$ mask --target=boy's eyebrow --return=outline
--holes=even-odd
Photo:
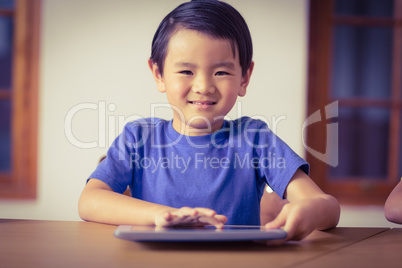
[[[224,67],[231,69],[235,69],[235,64],[231,62],[220,62],[213,65],[213,68],[217,68]],[[176,62],[175,65],[179,67],[183,67],[196,68],[197,66],[196,64],[185,62]]]
[[[195,64],[190,63],[186,62],[177,62],[176,61],[175,66],[181,67],[185,67],[194,68],[198,66]]]
[[[235,66],[235,64],[231,62],[221,62],[214,65],[215,68],[223,67],[231,69],[234,69],[232,70],[236,69]]]

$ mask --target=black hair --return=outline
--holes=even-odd
[[[178,6],[165,17],[160,24],[155,34],[152,42],[151,61],[159,67],[159,72],[163,75],[164,62],[167,54],[168,46],[170,39],[176,31],[182,28],[197,31],[218,39],[226,39],[230,41],[235,56],[236,48],[238,49],[240,65],[242,68],[242,75],[245,75],[251,64],[253,51],[251,36],[247,25],[244,19],[238,11],[229,4],[215,0],[195,0],[184,3]]]

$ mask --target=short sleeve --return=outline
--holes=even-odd
[[[116,192],[122,193],[126,190],[128,185],[132,183],[133,177],[133,173],[131,161],[131,158],[135,153],[139,146],[132,129],[132,124],[127,124],[120,135],[115,140],[109,149],[105,158],[97,167],[94,172],[90,175],[88,179],[97,179],[104,182]]]
[[[309,164],[297,154],[282,140],[274,133],[270,130],[266,124],[261,122],[256,135],[256,150],[259,160],[257,168],[260,176],[264,178],[269,186],[282,198],[283,198],[286,188],[295,173],[299,168],[308,175],[309,173]]]

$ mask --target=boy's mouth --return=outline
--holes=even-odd
[[[205,106],[215,105],[216,103],[217,102],[209,101],[187,101],[191,104],[193,104],[202,106],[206,105]]]

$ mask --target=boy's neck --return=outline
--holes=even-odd
[[[195,127],[191,125],[183,123],[184,122],[179,121],[178,124],[173,118],[173,122],[172,124],[175,131],[182,135],[189,136],[200,136],[212,134],[218,131],[222,128],[223,124],[223,120],[221,120],[217,121],[212,124],[208,124],[208,126],[204,127]]]

